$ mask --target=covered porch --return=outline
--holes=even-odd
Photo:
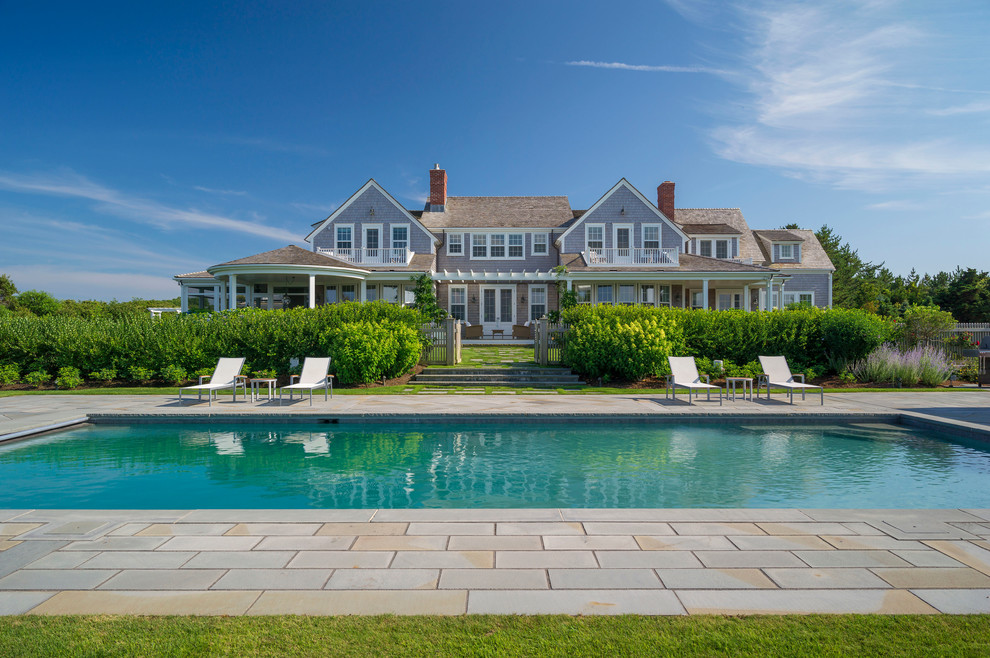
[[[769,310],[780,307],[788,276],[775,273],[725,273],[707,275],[700,273],[625,273],[612,273],[606,278],[596,272],[576,272],[568,274],[566,281],[567,288],[574,291],[579,304],[641,305],[663,307],[726,310],[736,309],[748,311]]]

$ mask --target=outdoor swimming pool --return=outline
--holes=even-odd
[[[990,507],[990,453],[978,444],[963,443],[909,427],[879,423],[816,425],[772,425],[764,422],[717,424],[554,422],[507,422],[466,423],[234,424],[183,423],[89,426],[0,447],[0,508],[179,509],[210,508],[682,508],[791,507],[822,508],[921,508]]]

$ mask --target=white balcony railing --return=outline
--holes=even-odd
[[[408,248],[318,248],[317,252],[337,259],[357,264],[392,265],[408,265],[411,261],[413,254]]]
[[[610,248],[606,249],[590,249],[586,254],[586,260],[590,266],[631,265],[670,266],[677,266],[679,262],[678,255],[680,251],[676,248]]]

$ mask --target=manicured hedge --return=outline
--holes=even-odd
[[[91,379],[104,379],[111,370],[123,378],[148,377],[149,370],[155,379],[175,379],[181,371],[192,374],[212,370],[220,356],[245,356],[248,371],[273,370],[283,376],[289,372],[290,359],[311,356],[334,356],[333,369],[344,371],[351,367],[352,351],[340,349],[326,336],[367,331],[381,337],[399,332],[401,349],[388,350],[371,379],[353,378],[351,382],[371,381],[385,374],[401,374],[413,366],[422,350],[422,316],[415,310],[380,303],[347,303],[316,308],[269,311],[253,309],[207,314],[149,317],[83,319],[57,316],[39,317],[0,317],[0,365],[12,365],[23,374],[40,371],[55,375],[64,367],[74,367]]]
[[[794,372],[809,372],[815,375],[841,371],[848,363],[862,359],[891,336],[893,328],[889,322],[880,317],[862,310],[809,308],[764,312],[694,310],[641,307],[578,306],[563,311],[563,321],[572,326],[565,339],[564,359],[566,364],[583,373],[598,376],[608,372],[610,376],[632,379],[623,375],[632,356],[627,352],[639,349],[638,345],[625,346],[619,341],[607,350],[590,353],[594,372],[582,363],[590,357],[569,336],[608,321],[624,332],[624,326],[655,318],[662,323],[666,341],[670,342],[673,355],[691,355],[702,359],[731,361],[735,364],[751,364],[761,355],[785,355]],[[649,373],[666,373],[666,355],[661,356],[664,363],[657,366],[655,360],[666,347],[666,342],[658,345],[660,351],[653,354]]]

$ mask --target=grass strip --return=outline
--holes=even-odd
[[[990,616],[898,616],[870,615],[649,617],[631,616],[609,617],[529,616],[402,617],[155,617],[99,616],[11,617],[0,619],[0,656],[203,656],[380,656],[426,656],[449,655],[482,656],[760,656],[983,656],[990,641]]]

